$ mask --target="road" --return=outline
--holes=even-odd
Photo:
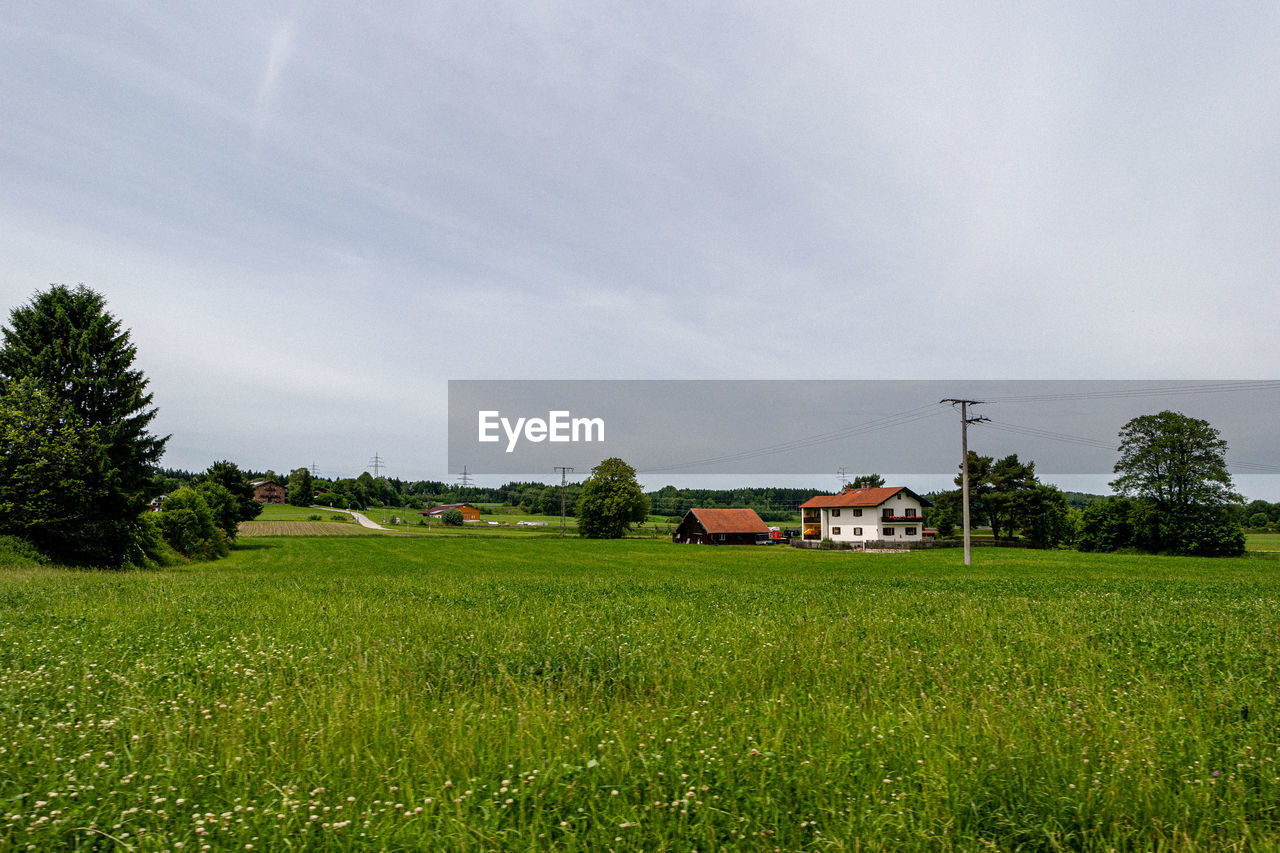
[[[362,526],[370,529],[384,531],[389,529],[374,522],[362,513],[350,510],[332,508],[330,507],[314,506],[311,508],[337,512],[346,513],[350,515]]]

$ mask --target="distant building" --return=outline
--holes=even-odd
[[[287,490],[282,485],[272,480],[255,480],[250,483],[254,490],[254,499],[258,502],[264,504],[286,504]]]
[[[435,518],[439,518],[447,511],[451,509],[457,509],[462,512],[464,522],[476,522],[480,521],[480,512],[478,508],[468,504],[451,504],[434,506],[427,510],[421,511],[421,515]]]
[[[691,544],[737,545],[751,545],[769,542],[771,531],[754,510],[743,508],[693,508],[687,512],[673,533],[673,542]]]
[[[906,487],[887,487],[854,489],[850,487],[836,495],[819,495],[801,504],[802,520],[802,539],[810,541],[831,540],[835,542],[897,541],[920,541],[923,537],[923,509],[933,505]]]

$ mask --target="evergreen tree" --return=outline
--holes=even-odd
[[[72,563],[116,567],[139,558],[139,518],[154,490],[152,471],[162,453],[167,437],[152,436],[147,430],[156,413],[143,373],[133,367],[136,353],[128,332],[106,309],[105,298],[82,285],[74,289],[58,284],[12,311],[0,345],[0,384],[7,386],[26,378],[65,407],[58,422],[31,426],[44,432],[70,427],[83,456],[83,476],[75,481],[76,523],[66,536],[47,544],[50,555]]]

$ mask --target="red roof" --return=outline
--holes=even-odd
[[[770,530],[754,510],[747,508],[695,508],[690,510],[708,533],[754,533],[769,534]]]
[[[801,504],[800,508],[874,507],[879,506],[899,493],[904,491],[921,502],[922,506],[932,506],[929,502],[905,487],[879,487],[875,488],[849,489],[834,495],[818,495]]]

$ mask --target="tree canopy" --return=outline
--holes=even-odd
[[[1109,484],[1120,494],[1133,495],[1151,500],[1159,507],[1177,513],[1193,507],[1219,507],[1241,498],[1234,493],[1225,458],[1227,444],[1207,421],[1167,410],[1156,414],[1140,416],[1129,421],[1120,432],[1120,457],[1113,469],[1120,476]]]
[[[635,469],[620,459],[615,457],[604,460],[592,469],[591,476],[584,481],[577,508],[579,535],[588,538],[622,538],[633,523],[643,522],[649,511],[649,500],[636,480]]]
[[[295,506],[304,507],[310,506],[314,501],[314,488],[312,475],[308,469],[303,466],[292,471],[288,479],[287,494],[288,503]]]
[[[1113,468],[1118,477],[1110,484],[1121,496],[1133,496],[1136,501],[1114,503],[1099,511],[1111,517],[1123,515],[1123,521],[1112,522],[1111,528],[1130,534],[1128,543],[1119,537],[1097,543],[1099,551],[1128,545],[1151,551],[1208,556],[1228,556],[1244,553],[1244,536],[1238,521],[1226,509],[1230,502],[1242,500],[1234,491],[1226,463],[1227,443],[1207,421],[1168,410],[1131,419],[1120,431],[1119,459]]]

